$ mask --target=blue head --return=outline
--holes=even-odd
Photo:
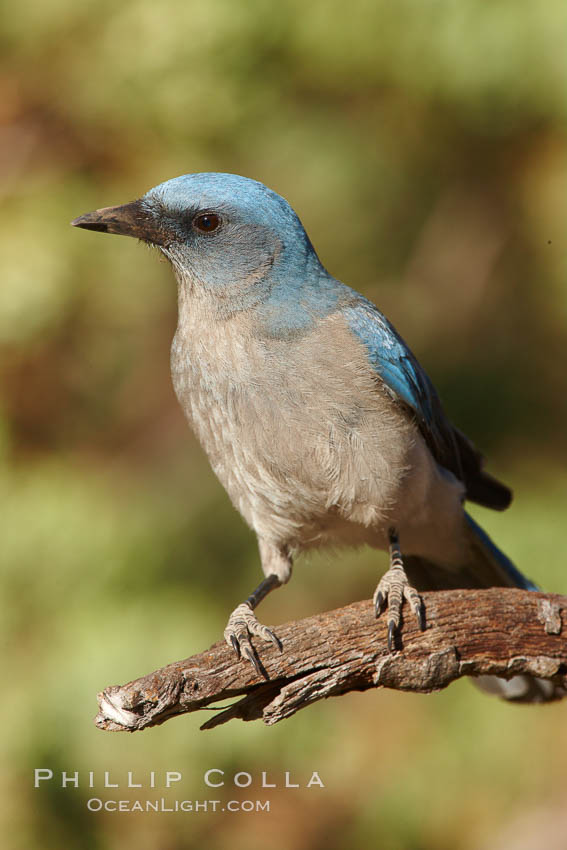
[[[178,275],[195,287],[207,290],[210,296],[220,298],[225,302],[232,294],[238,303],[257,302],[265,298],[282,276],[302,277],[307,267],[318,266],[318,260],[298,217],[285,200],[259,182],[231,174],[204,173],[184,176],[170,180],[149,191],[142,200],[144,207],[165,224],[173,239],[161,249],[171,261]]]
[[[259,182],[233,174],[203,173],[184,175],[160,184],[134,203],[102,209],[79,217],[72,224],[88,229],[134,236],[157,246],[172,263],[179,283],[187,296],[208,299],[212,311],[225,316],[244,309],[256,308],[259,321],[268,333],[287,334],[307,329],[317,315],[323,315],[334,309],[339,301],[344,300],[346,288],[330,277],[322,267],[299,219],[286,200]]]

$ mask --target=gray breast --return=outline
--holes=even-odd
[[[381,525],[395,501],[408,467],[408,455],[415,437],[413,427],[374,381],[362,351],[353,345],[352,337],[338,316],[328,317],[313,333],[293,342],[257,338],[244,317],[208,326],[206,336],[195,327],[196,317],[192,315],[190,333],[186,325],[176,333],[172,348],[172,374],[176,394],[216,473],[237,508],[260,536],[303,546],[320,538],[349,535],[348,524],[370,527]]]

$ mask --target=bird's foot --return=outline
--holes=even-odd
[[[258,621],[250,605],[246,602],[237,606],[230,616],[224,632],[224,637],[227,644],[234,649],[238,658],[242,657],[249,661],[260,675],[267,679],[268,675],[259,658],[250,638],[256,636],[273,643],[281,652],[283,648],[280,640],[272,630]]]
[[[387,605],[388,613],[388,649],[393,652],[395,635],[400,625],[402,607],[404,599],[408,601],[422,631],[425,629],[425,622],[423,602],[418,592],[410,584],[405,570],[397,536],[394,531],[390,531],[390,568],[381,579],[375,591],[373,599],[376,618],[380,616]]]

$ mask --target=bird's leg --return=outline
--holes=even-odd
[[[276,634],[269,628],[259,622],[253,611],[267,594],[282,584],[276,575],[272,574],[264,579],[252,593],[245,602],[237,606],[230,616],[223,634],[228,645],[233,647],[238,657],[242,656],[252,663],[260,675],[265,675],[254,648],[250,640],[250,636],[257,636],[270,641],[281,651],[283,646]]]
[[[260,541],[260,550],[263,569],[266,575],[265,579],[258,585],[245,602],[237,606],[230,616],[224,632],[225,642],[234,649],[238,657],[243,657],[253,664],[257,672],[265,678],[269,678],[250,639],[254,635],[270,641],[282,652],[282,646],[281,642],[273,630],[260,623],[255,616],[254,611],[261,601],[273,590],[279,587],[287,581],[291,574],[291,559],[287,553]]]
[[[373,597],[376,618],[382,613],[387,601],[388,617],[388,647],[391,652],[394,646],[394,637],[400,623],[402,606],[404,598],[408,601],[421,629],[425,629],[424,613],[422,600],[418,593],[410,584],[404,568],[398,535],[394,528],[390,528],[388,533],[389,541],[390,567],[379,582]]]

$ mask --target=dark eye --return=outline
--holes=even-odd
[[[210,212],[212,213],[203,213],[194,217],[192,223],[194,228],[200,232],[205,233],[211,233],[217,230],[222,222],[220,218],[217,214]]]

